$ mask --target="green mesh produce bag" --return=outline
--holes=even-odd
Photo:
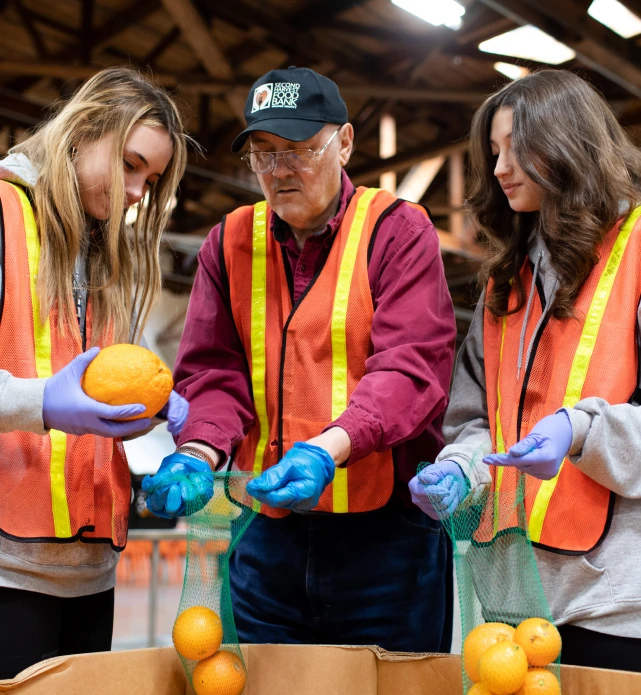
[[[459,597],[463,642],[472,629],[483,623],[494,622],[505,623],[514,627],[527,618],[543,618],[553,623],[537,567],[533,548],[528,535],[524,503],[525,475],[513,470],[509,476],[503,477],[500,495],[496,495],[490,488],[469,495],[452,516],[441,520],[452,541]],[[495,519],[510,519],[509,528],[496,532]],[[468,692],[473,684],[463,666],[464,693]],[[560,680],[559,658],[547,667]],[[480,462],[486,451],[477,451],[472,465],[485,465]],[[428,464],[421,464],[420,470]],[[436,498],[433,502],[438,508]]]
[[[185,575],[179,610],[172,637],[194,690],[199,695],[240,695],[244,687],[246,672],[239,645],[234,621],[229,580],[229,558],[255,515],[252,506],[253,499],[245,492],[246,485],[253,476],[242,472],[214,473],[214,495],[204,508],[191,514],[188,506],[187,554]],[[201,659],[199,653],[207,653],[219,639],[222,627],[222,643],[213,656]],[[221,619],[218,624],[206,608],[212,611]],[[201,506],[196,502],[194,508]]]

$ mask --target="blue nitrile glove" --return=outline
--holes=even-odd
[[[257,478],[249,482],[246,491],[260,502],[269,506],[293,510],[308,511],[315,508],[323,491],[334,478],[335,464],[329,453],[324,448],[298,441],[285,455],[278,464],[270,468]]]
[[[179,435],[186,422],[189,412],[189,402],[172,389],[168,401],[158,413],[157,417],[167,420],[168,424],[167,429],[175,438]]]
[[[435,520],[443,520],[452,515],[462,501],[467,497],[470,487],[468,480],[457,463],[449,459],[444,461],[426,466],[410,481],[409,486],[412,502],[431,518]]]
[[[194,513],[204,507],[213,495],[213,472],[208,463],[190,455],[175,452],[163,459],[157,473],[152,476],[148,475],[143,479],[141,487],[147,495],[147,505],[150,511],[157,516],[165,518],[174,518]]]
[[[508,454],[492,454],[483,458],[483,462],[489,465],[506,466],[512,466],[523,472],[542,480],[548,480],[554,478],[558,473],[562,462],[568,453],[572,442],[572,429],[568,414],[565,410],[561,410],[556,413],[545,417],[537,423],[527,436],[510,448]]]
[[[115,421],[138,415],[146,410],[143,404],[112,406],[101,403],[87,396],[83,390],[81,383],[85,371],[101,349],[94,347],[78,356],[57,373],[46,380],[43,403],[43,421],[46,429],[53,429],[76,435],[92,434],[105,437],[116,438],[127,436],[150,427],[150,420],[146,418],[124,422]]]

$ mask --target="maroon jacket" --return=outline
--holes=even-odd
[[[401,202],[381,223],[372,244],[368,272],[374,308],[371,336],[371,354],[366,363],[367,372],[351,396],[347,410],[327,428],[338,425],[349,433],[353,450],[348,465],[373,452],[393,448],[398,494],[409,504],[407,485],[421,461],[433,461],[443,446],[441,428],[454,358],[455,323],[435,228],[419,211]],[[177,444],[200,439],[228,455],[243,439],[255,418],[248,364],[230,309],[229,288],[219,241],[223,222],[212,229],[200,250],[198,267],[175,368],[175,387],[190,403],[190,414]],[[326,230],[307,239],[301,252],[286,224],[272,212],[270,223],[272,232],[285,251],[293,276],[293,303],[301,296],[326,259],[355,187],[343,171],[341,196],[337,214],[328,224]]]

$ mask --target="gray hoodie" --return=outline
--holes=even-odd
[[[65,543],[24,543],[12,541],[0,535],[0,587],[26,590],[63,597],[74,597],[102,592],[115,587],[116,567],[119,555],[107,543],[91,544],[79,542]],[[0,432],[23,431],[46,435],[42,414],[45,379],[24,379],[16,378],[6,371],[0,369]],[[13,154],[0,161],[0,179],[7,180],[25,187],[32,187],[37,179],[37,172],[24,154]],[[1,466],[11,463],[3,460],[0,450],[0,486],[2,481]]]
[[[596,550],[581,556],[569,556],[538,549],[534,550],[544,590],[555,622],[559,625],[569,623],[598,632],[641,639],[641,408],[626,404],[610,405],[603,399],[592,397],[580,401],[568,411],[573,434],[569,460],[587,475],[617,494],[610,531],[604,541]],[[438,456],[437,461],[448,459],[456,461],[468,476],[473,490],[478,490],[490,482],[489,468],[479,459],[492,448],[487,412],[483,346],[483,295],[477,306],[470,330],[458,356],[451,397],[444,424],[446,446]],[[542,280],[547,306],[551,304],[556,291],[557,277],[550,263],[549,253],[540,237],[535,237],[529,245],[528,254],[531,259],[538,259],[538,275]],[[641,309],[636,318],[641,327]],[[528,356],[521,367],[527,368]]]

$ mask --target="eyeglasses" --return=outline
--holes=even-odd
[[[247,165],[252,172],[259,174],[267,174],[273,172],[277,164],[278,158],[282,158],[287,166],[292,170],[298,172],[305,172],[313,170],[317,161],[316,157],[320,157],[329,146],[341,128],[334,132],[326,143],[320,150],[316,151],[309,149],[296,149],[279,152],[250,151],[244,154],[241,158]]]

